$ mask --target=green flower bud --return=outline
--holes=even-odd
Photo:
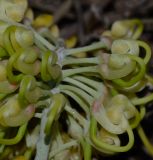
[[[4,101],[4,103],[0,108],[0,124],[5,127],[9,127],[7,126],[13,127],[22,125],[28,121],[33,117],[35,110],[35,106],[33,105],[28,105],[26,108],[22,109],[18,101],[17,96],[11,96],[13,97],[9,97],[5,103]]]
[[[68,124],[69,128],[68,131],[72,138],[79,140],[81,140],[83,136],[83,130],[79,124],[71,117],[69,115],[69,126]]]
[[[135,61],[131,61],[131,60],[127,55],[121,54],[109,54],[103,53],[101,56],[102,60],[103,60],[101,65],[99,65],[100,73],[102,77],[106,79],[111,80],[124,77],[128,75],[134,70],[135,70],[136,63]]]
[[[130,40],[118,39],[114,41],[113,42],[111,48],[112,55],[113,54],[132,54],[138,56],[139,56],[139,47],[138,43],[134,40]]]
[[[119,119],[120,120],[118,123],[118,119],[116,119],[114,120],[117,120],[118,124],[113,123],[112,119],[110,117],[112,116],[107,114],[107,110],[105,106],[103,104],[104,99],[103,97],[101,101],[100,99],[95,101],[92,106],[92,114],[97,121],[101,126],[102,127],[109,132],[115,134],[120,134],[124,133],[127,129],[129,127],[128,122],[124,115],[125,114],[120,114],[124,112],[120,112],[120,110],[118,110],[118,113],[117,113],[120,118]],[[117,117],[116,116],[116,112],[115,115],[113,118],[119,118]],[[112,110],[112,114],[114,113]]]
[[[143,29],[143,25],[141,21],[137,19],[132,19],[134,20],[128,20],[116,21],[112,26],[111,31],[112,35],[116,38],[121,38],[123,37],[135,39],[139,38],[139,37],[141,34]]]
[[[27,0],[1,0],[0,3],[0,18],[3,19],[7,20],[12,21],[20,22],[23,18],[26,10],[27,8]]]
[[[128,120],[134,117],[136,113],[136,110],[134,106],[130,102],[127,97],[121,94],[119,94],[113,97],[108,105],[107,110],[107,114],[112,122],[115,124],[119,124],[121,121],[123,115],[127,120]]]
[[[37,75],[40,71],[40,62],[38,59],[37,61],[38,55],[35,49],[33,48],[28,48],[22,52],[21,53],[14,63],[13,64],[14,68],[19,71],[25,74],[32,75]]]
[[[34,41],[34,33],[30,30],[26,29],[22,27],[17,27],[17,28],[15,32],[15,38],[17,42],[21,47],[26,48],[33,45]]]

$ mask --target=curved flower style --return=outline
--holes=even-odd
[[[0,158],[19,153],[16,158],[22,157],[28,160],[35,156],[35,160],[42,159],[57,159],[62,158],[69,159],[90,160],[94,158],[93,152],[99,152],[106,155],[113,155],[120,152],[125,152],[132,148],[134,141],[134,136],[133,129],[136,128],[149,153],[152,154],[151,147],[139,123],[145,115],[145,104],[153,100],[153,94],[151,93],[144,97],[138,97],[137,93],[147,86],[153,86],[153,80],[147,73],[146,68],[151,56],[151,49],[145,42],[138,40],[142,31],[143,26],[141,22],[136,19],[132,20],[118,21],[114,23],[110,31],[104,32],[100,41],[83,47],[75,48],[66,48],[66,43],[51,35],[52,22],[45,21],[48,17],[51,21],[51,15],[41,15],[33,20],[33,15],[30,16],[31,21],[28,25],[33,23],[33,27],[39,30],[40,34],[31,27],[17,22],[23,19],[23,16],[27,7],[27,2],[24,0],[19,1],[17,0],[1,0],[0,3],[0,91]],[[128,141],[126,145],[122,145],[120,134],[128,134]],[[18,148],[18,144],[24,136],[26,134],[26,144],[21,142]],[[16,144],[17,147],[8,148],[7,146]],[[34,138],[28,138],[27,132]],[[9,133],[17,134],[14,138]],[[146,53],[142,54],[142,49]],[[83,53],[83,56],[78,56]],[[24,18],[23,22],[26,23]]]

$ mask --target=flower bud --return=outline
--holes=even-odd
[[[135,40],[129,40],[119,39],[114,41],[113,42],[111,48],[112,55],[113,54],[130,54],[138,56],[139,54],[139,46]]]
[[[33,45],[34,41],[34,33],[30,30],[26,29],[22,27],[17,27],[15,33],[15,38],[17,42],[21,47],[26,48]]]
[[[132,19],[134,20],[128,20],[116,21],[112,26],[111,30],[112,36],[116,37],[117,38],[123,38],[121,37],[127,38],[138,39],[141,34],[143,29],[143,25],[141,21],[137,19]]]
[[[32,48],[28,48],[22,52],[19,56],[14,63],[14,68],[15,68],[21,72],[25,74],[32,75],[37,75],[40,71],[40,62],[38,59],[37,61],[38,55],[34,49]]]
[[[33,23],[34,28],[35,28],[50,27],[53,23],[53,16],[48,14],[42,14],[37,17],[36,18]]]
[[[101,74],[103,78],[110,80],[111,80],[124,77],[128,75],[135,69],[136,63],[135,61],[131,61],[131,60],[127,55],[121,54],[112,54],[102,53],[104,54],[100,55],[102,60],[102,63],[103,64],[99,65],[99,69],[100,73]]]
[[[107,114],[110,119],[114,124],[118,124],[121,123],[121,120],[123,116],[128,120],[134,117],[136,113],[136,110],[132,104],[132,102],[131,104],[127,97],[121,94],[119,94],[113,97],[108,105],[107,110]]]
[[[68,131],[72,138],[79,140],[82,139],[83,135],[83,130],[79,124],[71,117],[69,115],[69,127]]]
[[[5,103],[0,107],[0,124],[5,127],[9,126],[12,127],[18,126],[22,125],[28,121],[33,117],[35,110],[35,106],[33,105],[29,105],[25,108],[23,109],[21,108],[17,98],[16,96],[11,96],[13,97],[9,97]]]
[[[27,7],[27,0],[1,0],[0,18],[2,19],[6,19],[7,20],[19,22],[23,19],[25,11],[26,11]]]
[[[101,128],[99,132],[99,136],[102,140],[103,141],[106,143],[107,143],[111,145],[120,146],[120,140],[118,136],[109,132],[102,128]]]
[[[123,115],[121,116],[121,120],[119,124],[117,124],[117,125],[112,122],[110,118],[107,114],[106,106],[105,108],[104,106],[100,100],[97,100],[93,103],[92,108],[92,114],[97,121],[101,126],[102,127],[109,132],[115,134],[120,134],[125,132],[128,126],[128,123]]]
[[[31,25],[34,19],[34,13],[32,9],[30,8],[29,7],[26,11],[23,21],[25,25]]]

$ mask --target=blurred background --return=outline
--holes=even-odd
[[[29,0],[29,5],[33,10],[36,16],[43,14],[51,14],[53,17],[53,24],[57,24],[59,31],[59,36],[65,40],[70,38],[75,37],[75,42],[76,40],[75,46],[83,46],[100,39],[101,35],[104,30],[110,29],[112,23],[116,21],[116,20],[133,18],[137,18],[141,19],[144,24],[144,31],[141,39],[146,40],[153,49],[153,0]],[[118,155],[111,157],[104,157],[106,156],[99,157],[99,160],[152,160],[152,158],[148,155],[140,141],[140,140],[135,132],[135,144],[132,150],[126,153],[122,153]],[[152,143],[153,145],[153,103],[151,103],[146,106],[148,111],[146,116],[142,123],[142,124],[147,135]],[[148,67],[148,72],[153,75],[153,58],[152,58]],[[146,88],[145,93],[149,90],[153,91],[153,88]]]

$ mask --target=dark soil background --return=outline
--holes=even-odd
[[[144,24],[144,30],[143,34],[141,38],[142,39],[149,43],[153,49],[153,0],[29,0],[29,5],[34,11],[36,15],[43,13],[50,13],[54,15],[54,19],[55,23],[59,26],[60,30],[60,36],[65,39],[74,35],[78,35],[78,46],[82,46],[90,43],[93,41],[100,39],[100,35],[104,30],[109,29],[113,22],[120,19],[137,18],[141,19]],[[147,153],[143,147],[136,133],[135,134],[135,144],[132,150],[126,153],[122,153],[118,155],[111,157],[99,157],[99,160],[153,160]],[[148,137],[153,143],[153,103],[151,103],[146,106],[147,108],[147,114],[145,118],[142,122],[144,128]],[[153,58],[152,58],[148,67],[148,72],[153,75]]]

